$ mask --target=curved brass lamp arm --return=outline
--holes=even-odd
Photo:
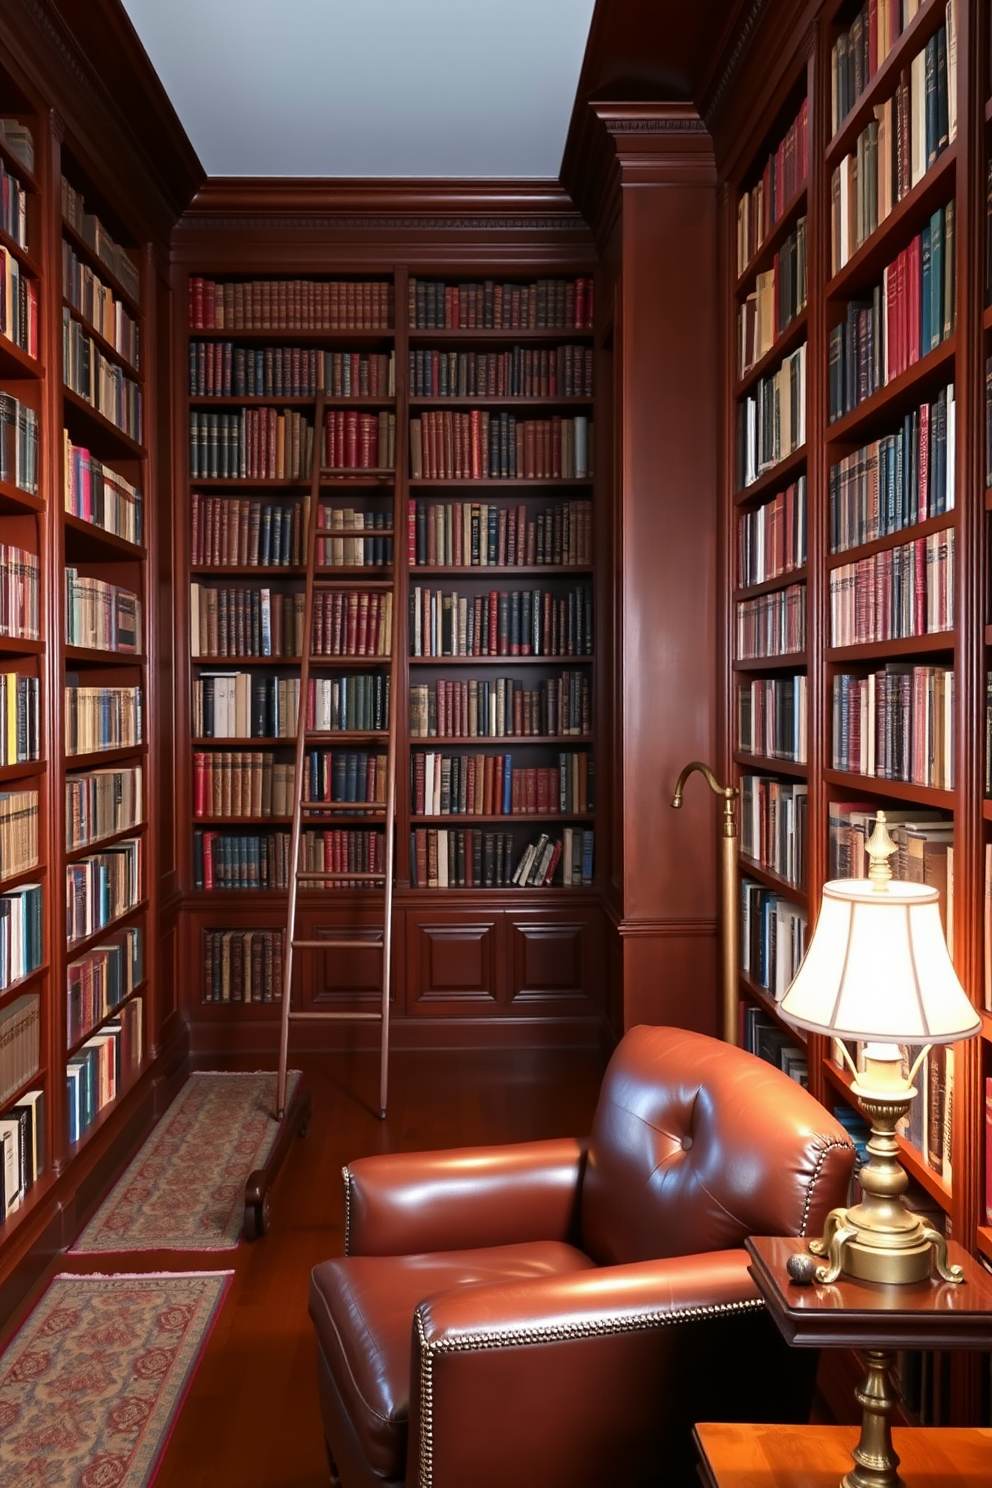
[[[734,807],[739,793],[737,786],[723,786],[718,782],[714,773],[705,763],[697,760],[686,765],[679,775],[671,803],[673,808],[680,809],[685,784],[690,774],[697,771],[702,774],[711,790],[724,801],[722,828],[722,888],[723,992],[722,1003],[723,1039],[729,1043],[736,1044],[738,1036],[737,960],[738,954],[738,906],[736,884],[737,826]]]

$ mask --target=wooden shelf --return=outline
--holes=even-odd
[[[825,292],[828,300],[853,298],[863,289],[879,281],[883,272],[898,250],[893,244],[897,242],[904,246],[912,236],[928,223],[934,210],[946,202],[954,190],[958,151],[956,141],[941,154],[919,182],[891,211],[842,268],[828,281]]]
[[[0,516],[20,515],[28,512],[40,514],[46,510],[43,496],[24,491],[7,481],[0,481]]]
[[[4,139],[0,137],[0,158],[4,163],[6,169],[17,177],[22,185],[35,195],[41,193],[36,176],[21,160],[16,153],[9,148]]]
[[[94,667],[113,666],[142,666],[146,659],[143,652],[135,653],[65,645],[64,655],[67,662],[72,664],[74,668],[82,665]]]
[[[317,345],[335,346],[345,350],[375,349],[393,341],[396,331],[392,328],[370,329],[305,329],[286,326],[264,329],[204,328],[188,326],[189,340],[229,341],[240,344],[244,343],[277,344],[290,346]]]
[[[234,394],[229,395],[217,394],[191,394],[188,399],[189,408],[196,409],[253,407],[302,408],[309,410],[313,408],[316,400],[316,395],[289,395],[267,394],[262,395]]]
[[[927,390],[944,376],[953,380],[952,364],[957,353],[957,336],[953,335],[915,363],[906,371],[878,390],[852,410],[826,427],[825,439],[828,445],[860,445],[886,420],[891,424],[893,413],[916,405]]]
[[[147,911],[149,906],[148,898],[144,898],[89,934],[74,940],[66,939],[65,945],[67,957],[71,960],[77,959],[88,950],[100,944],[101,940],[112,934],[115,930],[125,927],[133,919]],[[145,871],[149,871],[147,865]]]
[[[807,664],[807,652],[803,650],[774,656],[735,659],[732,664],[733,671],[750,673],[757,672],[804,669]]]
[[[515,577],[539,577],[546,578],[567,575],[588,575],[594,571],[592,564],[558,565],[551,564],[522,566],[514,565],[438,565],[416,564],[408,567],[412,580],[421,575],[428,576],[484,577],[489,576],[511,579]]]
[[[117,348],[98,331],[68,299],[63,298],[63,307],[68,309],[72,317],[81,327],[87,336],[91,338],[104,356],[121,368],[131,380],[143,388],[144,380],[143,372],[128,360],[127,356]]]
[[[774,495],[792,483],[793,479],[802,472],[806,462],[806,447],[804,443],[749,485],[738,489],[735,494],[735,505],[739,507],[750,507],[760,505],[764,497]]]
[[[788,880],[744,853],[739,853],[738,860],[740,871],[743,875],[754,879],[768,887],[777,891],[802,907],[808,907],[808,894],[804,889]]]
[[[955,515],[953,509],[944,513],[896,530],[865,543],[838,550],[827,555],[825,562],[828,569],[833,569],[885,550],[902,546],[936,532],[950,530],[955,526]]]
[[[508,745],[519,746],[542,745],[591,747],[594,742],[593,734],[535,735],[506,735],[497,737],[474,735],[417,736],[410,734],[408,741],[410,748],[428,752],[443,752],[453,747],[462,748],[467,745],[482,748],[502,748]],[[306,735],[308,742],[314,736]]]
[[[954,792],[907,782],[884,779],[874,776],[863,776],[826,767],[822,772],[825,783],[842,788],[848,795],[875,796],[911,802],[933,809],[953,811],[955,804]]]
[[[408,401],[411,409],[491,409],[516,408],[520,406],[553,409],[559,407],[583,409],[593,409],[594,399],[584,396],[538,396],[505,394],[501,396],[459,395],[433,395],[411,396]]]
[[[24,379],[38,380],[44,375],[44,369],[40,361],[32,357],[4,335],[0,333],[0,377],[13,380]]]
[[[63,521],[66,533],[65,544],[67,557],[81,561],[90,561],[128,559],[143,561],[148,556],[146,548],[95,524],[68,512],[63,512]]]
[[[758,583],[733,591],[733,601],[737,603],[758,597],[764,594],[783,590],[797,584],[805,584],[807,577],[807,569],[805,565],[800,568],[784,571]]]
[[[944,17],[943,0],[924,0],[916,15],[902,33],[889,53],[847,115],[826,147],[825,160],[828,171],[835,167],[843,156],[852,152],[860,133],[872,119],[874,106],[894,93],[902,70],[910,59],[939,27]]]
[[[953,651],[955,644],[955,631],[944,631],[916,636],[897,638],[868,643],[858,643],[843,647],[827,647],[823,656],[828,663],[855,665],[862,661],[910,657],[917,654],[928,655],[935,653]]]
[[[66,755],[65,766],[67,773],[74,774],[97,768],[109,767],[118,763],[128,762],[138,757],[147,756],[147,744],[140,743],[84,753]]]
[[[118,842],[145,834],[149,828],[147,822],[139,822],[119,829],[113,832],[70,847],[66,847],[64,860],[68,863],[75,862]]]
[[[143,459],[146,454],[145,447],[95,408],[63,382],[62,394],[67,421],[83,429],[82,442],[101,459]]]
[[[62,218],[61,225],[62,236],[68,242],[79,257],[84,260],[96,274],[124,302],[130,314],[140,320],[142,316],[141,308],[112,270],[69,222]],[[140,268],[136,258],[136,266]]]
[[[483,344],[501,343],[518,344],[567,344],[572,341],[591,342],[594,333],[592,329],[545,328],[541,329],[509,328],[492,329],[460,327],[456,329],[431,329],[410,326],[408,333],[410,345],[444,344],[456,343],[469,344],[476,342]]]
[[[802,209],[806,206],[807,184],[804,180],[790,200],[783,204],[782,211],[766,237],[736,281],[734,291],[735,300],[739,300],[759,273],[771,267],[775,255],[803,213]]]
[[[411,491],[437,489],[464,489],[468,490],[485,489],[565,489],[577,486],[592,486],[593,476],[581,477],[538,478],[516,477],[491,477],[479,478],[471,477],[431,478],[410,476],[409,483]]]
[[[746,372],[741,375],[735,387],[734,396],[739,399],[745,396],[770,371],[777,368],[779,364],[799,346],[808,332],[808,314],[805,306],[777,338],[769,349]]]
[[[595,661],[592,655],[551,656],[547,655],[498,655],[494,656],[439,656],[407,657],[410,667],[421,666],[444,667],[459,666],[464,667],[521,666],[536,665],[557,667],[561,666],[590,665]]]
[[[808,764],[772,756],[755,755],[736,748],[733,754],[734,763],[740,767],[742,773],[778,773],[805,780],[808,775]]]

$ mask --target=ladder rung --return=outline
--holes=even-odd
[[[295,877],[299,880],[314,880],[330,882],[355,880],[360,882],[377,883],[385,883],[387,875],[381,874],[342,871],[338,872],[327,871],[297,871]]]
[[[370,949],[384,949],[384,940],[326,939],[324,940],[294,940],[290,943],[294,949],[308,948],[313,949],[336,949],[347,948]]]
[[[361,578],[360,576],[335,578],[329,576],[321,577],[315,575],[313,583],[314,590],[331,591],[355,587],[365,591],[371,590],[378,591],[392,591],[395,586],[391,580]]]
[[[300,802],[301,811],[311,817],[327,814],[343,814],[347,813],[359,818],[366,815],[385,812],[387,808],[386,803],[365,803],[361,802],[353,803]]]
[[[296,1011],[290,1010],[288,1016],[290,1021],[310,1021],[314,1022],[329,1021],[382,1022],[382,1011],[371,1012],[317,1011]]]

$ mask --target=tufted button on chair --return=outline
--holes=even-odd
[[[346,1168],[347,1256],[318,1265],[311,1274],[310,1313],[317,1333],[320,1403],[332,1471],[346,1488],[630,1488],[694,1483],[690,1428],[696,1420],[803,1420],[809,1413],[816,1351],[788,1351],[764,1312],[742,1246],[749,1234],[819,1234],[828,1211],[846,1198],[855,1152],[843,1128],[801,1087],[769,1064],[711,1038],[676,1028],[637,1027],[624,1036],[607,1067],[589,1141],[562,1139],[506,1146],[369,1157]]]

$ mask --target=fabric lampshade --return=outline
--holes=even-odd
[[[824,885],[820,914],[807,953],[780,1006],[783,1017],[797,1027],[842,1038],[905,1044],[949,1043],[979,1032],[980,1018],[960,984],[949,957],[941,925],[937,889],[918,883],[891,880],[880,893],[865,879],[834,880]]]

